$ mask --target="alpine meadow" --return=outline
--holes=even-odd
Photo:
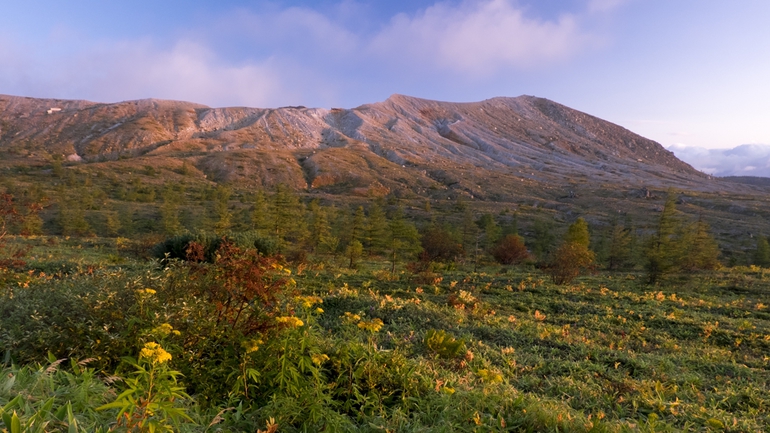
[[[471,103],[440,102],[400,95],[355,108],[211,108],[200,104],[150,99],[111,104],[0,95],[0,432],[40,432],[628,432],[691,431],[766,432],[770,423],[770,183],[766,178],[710,176],[691,167],[657,143],[612,123],[543,98],[524,96]]]

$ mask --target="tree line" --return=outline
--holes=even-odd
[[[79,176],[68,170],[49,199],[39,186],[14,191],[21,202],[45,204],[51,217],[45,222],[36,211],[16,224],[17,232],[74,236],[133,236],[140,232],[174,236],[188,231],[203,230],[219,234],[249,231],[275,241],[278,252],[296,260],[304,260],[309,255],[342,260],[353,269],[364,257],[387,257],[393,272],[400,263],[411,263],[414,270],[427,269],[432,263],[480,265],[494,261],[501,264],[538,266],[552,273],[554,281],[567,282],[580,273],[599,268],[614,271],[644,269],[652,283],[665,274],[719,267],[719,249],[704,220],[691,221],[676,209],[674,193],[669,195],[655,227],[638,228],[628,219],[615,218],[608,224],[590,229],[586,221],[579,217],[565,232],[554,219],[540,218],[520,222],[519,214],[504,211],[498,214],[476,212],[464,202],[458,202],[453,212],[435,212],[426,204],[421,221],[410,217],[402,205],[380,198],[363,205],[349,207],[323,203],[317,199],[307,201],[287,186],[279,185],[272,191],[236,191],[228,185],[189,185],[169,181],[161,186],[144,184],[139,176],[124,182],[110,178],[112,188],[101,188],[89,176]],[[760,236],[754,256],[755,265],[770,266],[770,244]]]

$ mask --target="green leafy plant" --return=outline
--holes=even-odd
[[[180,372],[172,370],[168,367],[168,363],[171,359],[171,355],[157,343],[151,342],[145,344],[140,353],[138,361],[130,358],[123,359],[134,370],[131,377],[124,379],[127,389],[117,396],[113,402],[100,406],[96,410],[118,409],[117,421],[119,426],[123,426],[130,431],[149,432],[162,432],[173,431],[172,426],[177,428],[182,421],[193,421],[180,405],[183,401],[191,398],[178,383]]]
[[[464,340],[455,338],[443,330],[430,329],[426,333],[424,341],[427,348],[441,358],[447,359],[456,358],[465,352],[465,344]]]

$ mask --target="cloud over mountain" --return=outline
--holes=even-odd
[[[717,176],[749,176],[770,177],[770,145],[762,144],[744,144],[731,149],[709,149],[701,147],[678,145],[667,147],[678,157],[700,171]]]
[[[228,9],[165,35],[141,34],[98,39],[90,38],[87,30],[66,24],[41,34],[40,38],[26,38],[12,30],[0,31],[0,84],[2,93],[111,101],[151,97],[182,100],[193,100],[216,106],[336,105],[347,93],[372,94],[372,79],[389,95],[410,86],[445,88],[497,78],[520,69],[540,70],[569,61],[595,46],[603,38],[589,25],[590,17],[615,9],[621,0],[591,0],[577,10],[550,17],[539,16],[514,0],[438,1],[430,6],[395,15],[379,22],[356,23],[339,10],[364,8],[363,3],[342,1],[335,11],[302,6]]]
[[[418,68],[447,69],[476,77],[493,74],[502,69],[532,67],[566,60],[582,50],[592,42],[593,37],[587,29],[582,28],[577,17],[566,13],[553,22],[526,17],[525,12],[509,0],[490,0],[478,2],[463,2],[459,7],[445,2],[438,3],[414,16],[399,15],[373,40],[370,48],[375,52],[400,63],[417,64]]]

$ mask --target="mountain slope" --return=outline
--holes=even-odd
[[[218,180],[270,185],[282,181],[299,187],[351,189],[372,188],[383,191],[457,186],[472,195],[488,174],[502,176],[508,180],[552,182],[556,180],[601,177],[605,180],[644,182],[652,175],[664,182],[692,182],[705,177],[654,142],[618,126],[545,99],[528,96],[492,99],[476,103],[447,103],[395,95],[385,101],[348,110],[289,107],[275,109],[217,108],[177,101],[143,100],[110,104],[0,96],[0,150],[43,160],[56,153],[68,156],[71,160],[104,161],[148,155],[162,155],[195,159],[195,164]],[[290,176],[267,176],[266,153],[282,158],[292,166]],[[251,160],[251,169],[232,169],[231,164]],[[468,173],[479,181],[468,183]]]

